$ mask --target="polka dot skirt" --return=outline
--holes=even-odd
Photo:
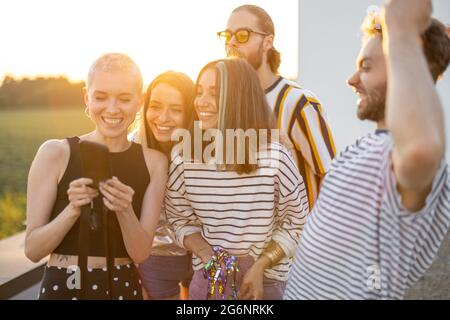
[[[112,275],[111,287],[111,298],[108,286],[108,274],[106,268],[96,269],[87,268],[86,276],[87,290],[85,294],[85,299],[90,300],[142,300],[142,295],[141,282],[136,268],[133,263],[128,265],[114,266],[111,271]],[[42,282],[39,293],[39,300],[79,300],[79,272],[66,268],[46,266]]]

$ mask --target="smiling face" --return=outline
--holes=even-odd
[[[359,98],[357,104],[358,108],[357,113],[358,118],[362,120],[369,120],[377,122],[384,121],[384,116],[387,82],[386,65],[382,47],[382,40],[380,36],[374,36],[369,38],[364,42],[357,61],[357,70],[347,81],[357,94]]]
[[[106,72],[97,70],[90,80],[88,88],[84,90],[84,98],[90,117],[95,124],[98,132],[105,137],[112,138],[127,134],[127,130],[134,120],[137,112],[142,104],[143,100],[135,74],[131,72],[119,71],[114,71]]]
[[[170,142],[173,130],[183,128],[185,115],[185,106],[182,94],[175,88],[165,83],[159,83],[152,89],[146,114],[146,121],[155,138],[159,142]]]
[[[204,71],[198,80],[196,87],[196,97],[194,102],[194,106],[197,114],[200,121],[200,127],[205,130],[212,128],[217,128],[218,117],[218,113],[216,101],[216,70],[209,68]]]

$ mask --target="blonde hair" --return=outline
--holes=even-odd
[[[89,70],[88,75],[86,81],[86,87],[89,88],[92,83],[93,77],[96,72],[115,72],[119,71],[124,72],[128,72],[135,75],[138,88],[139,92],[141,93],[143,89],[143,81],[142,74],[138,66],[134,61],[134,60],[127,55],[122,53],[106,53],[94,61]]]

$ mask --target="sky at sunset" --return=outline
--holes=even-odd
[[[106,52],[123,52],[132,56],[141,67],[146,83],[159,73],[170,69],[184,72],[193,78],[205,63],[224,56],[223,46],[216,36],[216,32],[225,29],[228,16],[234,8],[247,2],[234,0],[220,1],[201,0],[189,1],[175,0],[155,1],[133,0],[66,0],[62,1],[50,0],[6,0],[0,2],[0,30],[2,30],[2,47],[0,51],[0,79],[9,74],[17,77],[64,74],[74,80],[83,79],[90,65],[97,57]],[[276,28],[275,46],[283,53],[282,73],[289,77],[296,77],[298,66],[298,2],[294,0],[283,0],[283,7],[276,1],[260,0],[251,2],[267,10],[273,18]]]

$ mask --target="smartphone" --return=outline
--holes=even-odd
[[[99,189],[99,182],[107,180],[112,177],[110,157],[108,148],[104,145],[99,143],[89,141],[82,140],[80,143],[81,163],[82,171],[82,176],[93,180],[92,188]]]

